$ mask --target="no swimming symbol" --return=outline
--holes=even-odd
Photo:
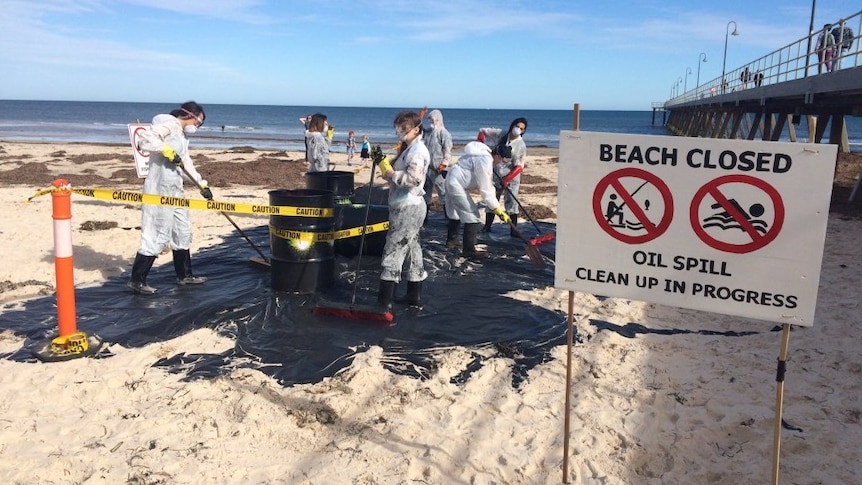
[[[694,231],[701,240],[712,248],[729,253],[744,254],[763,248],[775,239],[781,231],[785,216],[785,210],[782,198],[774,187],[760,179],[745,175],[728,175],[711,181],[699,189],[693,197],[690,208],[690,222]]]

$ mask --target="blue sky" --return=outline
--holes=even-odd
[[[700,82],[720,77],[728,21],[735,21],[740,35],[728,37],[727,71],[799,39],[808,33],[812,1],[772,1],[765,9],[762,2],[743,1],[649,0],[594,2],[568,1],[404,1],[106,0],[0,0],[0,99],[172,102],[194,99],[202,103],[285,105],[399,107],[424,105],[457,108],[569,109],[578,102],[582,109],[649,110],[652,102],[666,100],[681,76],[680,92],[695,85],[701,51],[708,61],[700,64]],[[846,0],[816,1],[815,28],[856,12]]]

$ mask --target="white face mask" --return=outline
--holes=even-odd
[[[522,133],[521,129],[518,127],[513,127],[511,131],[512,135],[516,137],[521,135]]]
[[[184,126],[183,130],[186,135],[190,135],[195,134],[197,130],[197,126],[193,125],[187,125],[185,126]]]
[[[403,130],[399,129],[395,131],[397,136],[398,136],[399,140],[403,142],[407,142],[409,134],[412,130],[412,129],[405,131],[401,131]]]

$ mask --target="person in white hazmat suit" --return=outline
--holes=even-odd
[[[451,166],[452,154],[452,136],[444,126],[442,113],[436,109],[429,112],[426,117],[429,121],[430,131],[423,134],[423,138],[430,155],[431,160],[424,187],[426,204],[429,213],[434,191],[436,189],[440,203],[445,205],[445,171]]]
[[[424,184],[430,162],[430,156],[427,148],[422,141],[422,120],[419,114],[411,111],[401,111],[396,117],[393,123],[400,142],[394,162],[390,163],[377,146],[372,152],[372,160],[379,166],[381,176],[389,182],[389,226],[381,262],[382,270],[377,305],[390,310],[396,286],[401,278],[406,261],[407,296],[396,300],[414,307],[421,307],[421,287],[428,274],[424,269],[422,249],[419,234],[428,211],[424,201]]]
[[[464,153],[449,170],[445,181],[446,189],[447,243],[447,248],[456,249],[460,224],[464,223],[462,255],[467,258],[481,257],[485,254],[476,250],[476,239],[481,223],[479,207],[471,196],[470,191],[478,190],[481,199],[491,217],[495,214],[508,224],[510,218],[499,202],[493,180],[494,163],[503,163],[503,158],[482,142],[472,141],[465,146]]]
[[[520,184],[521,174],[525,167],[526,157],[526,146],[522,137],[527,129],[527,120],[523,118],[516,118],[510,125],[509,129],[505,132],[497,128],[483,128],[479,130],[486,138],[486,143],[490,142],[504,159],[502,163],[495,166],[495,184],[497,192],[497,199],[502,193],[504,208],[515,226],[518,222],[519,206],[517,200]],[[481,232],[490,233],[494,217],[494,213],[486,213],[485,225]],[[510,237],[517,237],[516,232],[510,229]]]
[[[329,125],[326,116],[320,113],[313,114],[307,124],[308,129],[305,134],[306,152],[306,158],[309,163],[308,172],[321,172],[330,170],[330,149],[332,139],[334,135],[334,127]]]
[[[154,117],[151,126],[139,133],[137,140],[138,149],[149,154],[149,170],[143,186],[143,193],[168,197],[185,198],[183,179],[191,176],[200,188],[201,195],[211,201],[213,197],[207,183],[196,170],[188,152],[188,135],[195,133],[205,120],[204,108],[190,100],[168,114],[159,114]],[[189,248],[192,240],[192,232],[189,209],[159,205],[143,204],[142,209],[141,242],[135,258],[128,287],[139,294],[153,294],[158,290],[148,285],[146,278],[157,256],[168,246],[172,249],[174,266],[178,285],[203,284],[207,278],[193,275]]]

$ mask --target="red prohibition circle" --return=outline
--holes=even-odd
[[[659,177],[652,173],[638,168],[625,168],[608,174],[599,181],[594,191],[592,202],[594,215],[600,227],[611,236],[618,240],[628,244],[640,244],[648,242],[662,235],[669,228],[673,214],[673,198],[671,192],[665,183]],[[606,216],[602,207],[602,198],[609,188],[613,189],[630,209],[637,220],[644,225],[647,232],[642,235],[636,235],[624,234],[612,226]],[[619,181],[624,177],[632,177],[642,179],[645,183],[649,183],[656,187],[662,197],[664,205],[664,211],[658,224],[654,224],[645,214],[644,209],[640,207]]]
[[[746,175],[735,174],[720,177],[709,182],[700,188],[693,197],[690,208],[690,222],[694,231],[701,240],[709,246],[720,251],[737,254],[744,254],[763,248],[777,237],[783,225],[785,214],[785,210],[781,196],[773,186],[760,179]],[[729,183],[739,183],[751,185],[760,189],[770,197],[774,208],[774,216],[772,225],[765,234],[760,235],[743,214],[739,213],[729,202],[719,189],[720,186]],[[752,242],[744,244],[732,244],[712,237],[700,224],[699,209],[704,199],[709,193],[742,227],[752,237]]]
[[[145,153],[140,150],[137,143],[138,132],[146,129],[139,126],[134,129],[132,136],[132,144],[136,152],[140,155],[144,157],[149,157],[149,153]]]

